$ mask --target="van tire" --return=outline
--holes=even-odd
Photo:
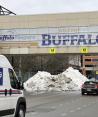
[[[25,117],[25,109],[24,105],[19,105],[18,110],[15,117]]]

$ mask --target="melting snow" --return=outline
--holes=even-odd
[[[49,91],[53,90],[58,91],[75,90],[79,90],[80,89],[82,84],[88,79],[77,70],[72,68],[73,67],[69,67],[67,70],[60,74],[56,75],[51,75],[50,73],[43,71],[38,71],[38,73],[36,74],[24,83],[24,87],[26,91],[30,92],[43,91]]]

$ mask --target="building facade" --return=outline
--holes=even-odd
[[[20,75],[21,77],[21,69],[24,68],[24,72],[28,65],[28,67],[27,71],[32,71],[31,67],[34,68],[31,66],[29,70],[28,62],[30,64],[33,61],[31,57],[30,62],[28,61],[27,65],[26,66],[22,65],[22,60],[26,60],[28,59],[24,57],[24,55],[28,56],[38,54],[38,55],[53,54],[66,54],[66,56],[69,54],[80,55],[87,54],[97,54],[98,52],[98,12],[80,12],[78,13],[71,13],[51,14],[44,14],[34,15],[4,16],[0,16],[0,54],[4,54],[9,57],[10,60]],[[42,59],[40,59],[40,62],[43,63]],[[18,61],[18,65],[15,65],[17,62]],[[65,60],[68,60],[67,56]],[[78,63],[79,63],[80,66],[80,60]],[[22,55],[22,59],[21,57],[20,55]],[[71,61],[71,63],[75,63],[73,62]],[[11,57],[8,56],[11,55]],[[17,60],[14,59],[17,58]],[[42,64],[41,67],[42,69]]]
[[[53,14],[30,15],[16,16],[0,16],[0,53],[3,54],[27,54],[51,53],[51,51],[59,53],[97,53],[98,51],[97,47],[98,43],[98,12],[85,12],[87,13],[82,12],[80,13],[73,13]],[[92,48],[93,46],[93,50]],[[53,49],[54,47],[54,51]]]

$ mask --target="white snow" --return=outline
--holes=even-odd
[[[36,74],[24,83],[24,87],[27,92],[34,92],[38,91],[36,92],[45,91],[52,91],[50,90],[59,91],[74,90],[78,90],[80,89],[82,84],[87,80],[89,80],[77,70],[72,68],[73,67],[69,67],[67,70],[60,74],[56,75],[51,75],[50,73],[43,71],[38,71],[38,73]]]
[[[80,89],[82,85],[87,79],[84,75],[81,74],[78,70],[74,69],[71,67],[70,66],[67,70],[62,73],[63,74],[67,75],[66,76],[66,77],[71,78],[72,81],[67,85],[74,90],[76,90]]]

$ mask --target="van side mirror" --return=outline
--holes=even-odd
[[[23,83],[19,81],[19,89],[22,90],[24,89]]]

